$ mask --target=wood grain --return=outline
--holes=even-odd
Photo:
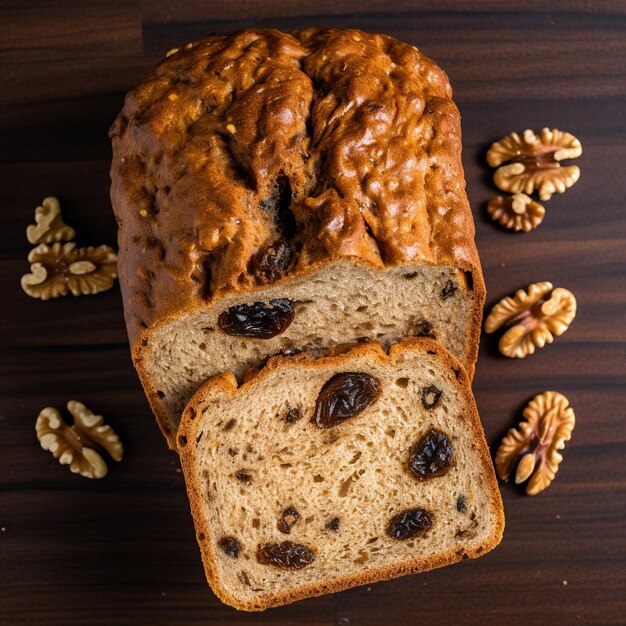
[[[518,2],[441,0],[435,8],[406,0],[323,0],[311,5],[293,0],[234,0],[227,2],[13,1],[0,3],[0,62],[3,75],[0,159],[0,273],[3,329],[0,347],[0,624],[340,624],[605,624],[626,623],[626,414],[626,185],[626,5],[620,1],[563,0]],[[26,297],[19,287],[29,249],[24,232],[43,196],[58,195],[67,222],[76,228],[80,244],[115,244],[116,230],[108,201],[109,128],[127,92],[169,48],[210,32],[227,32],[249,25],[293,28],[311,24],[359,28],[390,33],[414,44],[436,59],[450,75],[463,118],[464,162],[488,289],[488,305],[532,281],[549,280],[574,291],[580,309],[571,329],[551,346],[520,362],[499,358],[496,337],[483,337],[475,386],[476,397],[491,448],[520,417],[525,403],[538,392],[553,388],[569,396],[578,422],[554,486],[533,499],[509,484],[501,485],[508,523],[502,546],[484,558],[441,570],[305,601],[261,614],[240,614],[218,602],[205,584],[177,458],[167,450],[150,413],[128,355],[119,288],[96,296],[43,303]],[[547,203],[544,223],[532,234],[510,234],[488,219],[484,204],[495,192],[483,157],[490,142],[511,131],[547,125],[571,131],[582,141],[581,180],[571,190]],[[70,474],[37,446],[34,419],[44,405],[61,407],[73,397],[106,416],[125,442],[126,456],[103,481],[90,481]]]

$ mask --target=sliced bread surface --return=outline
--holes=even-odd
[[[220,600],[241,610],[258,610],[375,581],[420,572],[484,554],[499,543],[505,525],[501,499],[476,407],[463,369],[447,351],[431,339],[411,339],[391,347],[388,356],[377,343],[359,345],[342,354],[315,359],[306,354],[272,358],[264,368],[239,387],[233,374],[216,375],[198,390],[184,412],[178,440],[183,469],[207,579]]]
[[[239,381],[247,369],[260,367],[270,355],[288,354],[302,349],[312,351],[330,349],[334,346],[366,339],[376,340],[386,346],[410,336],[427,336],[437,340],[457,357],[471,377],[477,352],[480,318],[484,297],[468,287],[468,274],[451,267],[435,267],[425,264],[383,269],[364,266],[351,260],[341,260],[297,278],[292,278],[259,290],[226,297],[216,306],[205,306],[192,314],[170,319],[167,324],[151,329],[134,357],[150,402],[171,447],[176,449],[176,434],[181,413],[194,392],[209,377],[225,371],[232,371]],[[265,311],[277,311],[277,318],[293,313],[293,319],[285,330],[270,338],[233,336],[220,328],[220,318],[243,306],[242,318],[247,315],[252,318],[256,329],[263,329]]]

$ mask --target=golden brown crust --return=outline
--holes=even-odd
[[[285,245],[284,281],[345,257],[378,268],[422,262],[453,266],[471,272],[478,300],[484,292],[461,161],[460,119],[445,72],[415,48],[385,35],[372,35],[360,31],[309,28],[288,34],[273,30],[249,29],[227,36],[212,36],[180,49],[157,66],[147,81],[132,90],[110,132],[113,144],[111,201],[119,224],[120,278],[131,345],[141,348],[142,332],[184,312],[211,305],[228,293],[245,292],[276,278],[256,267],[265,253],[274,254],[276,245]]]
[[[403,563],[343,577],[320,584],[305,585],[287,592],[276,594],[262,602],[242,603],[223,587],[215,573],[216,556],[212,542],[206,540],[202,531],[211,525],[200,504],[203,497],[196,471],[196,447],[192,445],[179,445],[179,451],[185,477],[190,504],[207,579],[216,595],[224,602],[240,610],[257,611],[307,598],[340,591],[352,587],[415,573],[423,572],[468,558],[478,558],[498,545],[502,537],[505,522],[501,497],[488,449],[467,375],[460,363],[448,351],[435,341],[425,338],[411,338],[391,347],[388,356],[377,342],[357,345],[349,351],[339,355],[313,359],[305,353],[291,357],[278,356],[270,359],[265,367],[243,384],[241,389],[254,384],[270,375],[272,371],[287,365],[291,367],[295,364],[305,368],[322,369],[331,362],[335,365],[350,367],[352,360],[357,356],[367,356],[385,365],[400,359],[404,353],[420,353],[435,356],[449,368],[449,379],[463,395],[469,409],[467,424],[474,436],[482,463],[485,478],[484,487],[488,491],[493,511],[497,512],[497,519],[491,537],[480,546],[472,550],[453,550],[433,558]],[[230,372],[213,376],[201,386],[189,402],[181,419],[178,437],[194,442],[199,422],[195,420],[196,409],[200,403],[231,397],[238,392],[237,380]]]

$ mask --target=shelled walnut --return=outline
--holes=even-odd
[[[511,428],[503,440],[496,454],[495,463],[498,476],[507,481],[516,466],[515,481],[518,485],[530,478],[526,490],[527,495],[535,495],[548,487],[554,478],[563,459],[559,451],[564,448],[565,442],[570,440],[575,424],[575,414],[568,401],[562,394],[554,391],[548,391],[534,397],[523,412],[525,420],[520,423],[519,429]]]
[[[485,332],[489,334],[502,327],[509,329],[502,335],[499,344],[499,349],[502,354],[510,358],[521,358],[534,353],[536,349],[553,342],[553,336],[559,336],[565,332],[576,315],[576,300],[571,292],[562,288],[555,288],[548,281],[529,285],[526,291],[519,289],[513,297],[506,297],[493,307],[485,321]]]
[[[28,241],[32,244],[48,244],[61,241],[71,241],[75,236],[75,230],[63,222],[59,200],[54,197],[47,197],[43,201],[41,206],[37,207],[35,214],[35,223],[28,226],[26,232]]]
[[[516,232],[522,231],[529,232],[538,226],[543,220],[545,213],[544,207],[540,204],[534,201],[524,193],[517,193],[505,198],[498,196],[490,199],[487,205],[487,210],[492,219],[499,222],[503,226]]]
[[[56,242],[51,245],[41,244],[30,252],[28,260],[31,264],[31,273],[23,276],[21,282],[22,287],[29,296],[46,300],[66,295],[69,291],[76,296],[83,294],[94,294],[111,288],[117,275],[117,255],[110,247],[102,245],[98,247],[76,248],[75,242],[63,243]]]
[[[55,408],[47,407],[40,412],[36,422],[37,437],[43,449],[51,451],[61,464],[69,465],[71,471],[89,478],[103,478],[107,472],[107,466],[100,453],[105,450],[115,461],[121,461],[123,457],[123,446],[118,437],[111,427],[104,424],[103,416],[95,415],[80,402],[72,400],[66,406],[74,420],[73,426],[68,425]]]
[[[531,130],[525,130],[522,136],[515,132],[492,144],[487,154],[487,162],[492,167],[498,168],[494,174],[494,182],[502,191],[531,193],[538,189],[540,199],[546,201],[555,193],[562,193],[578,181],[581,169],[575,165],[561,167],[560,161],[579,157],[582,153],[582,148],[579,140],[569,133],[554,129],[545,128],[537,135]]]

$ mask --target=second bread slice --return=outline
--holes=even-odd
[[[273,358],[260,372],[238,388],[234,375],[224,373],[209,380],[194,396],[183,414],[178,444],[208,583],[223,601],[243,610],[257,610],[374,581],[419,572],[483,554],[499,543],[504,525],[502,505],[487,447],[466,376],[456,360],[436,342],[412,339],[392,347],[388,355],[375,343],[355,347],[342,354],[315,359],[306,355]]]

